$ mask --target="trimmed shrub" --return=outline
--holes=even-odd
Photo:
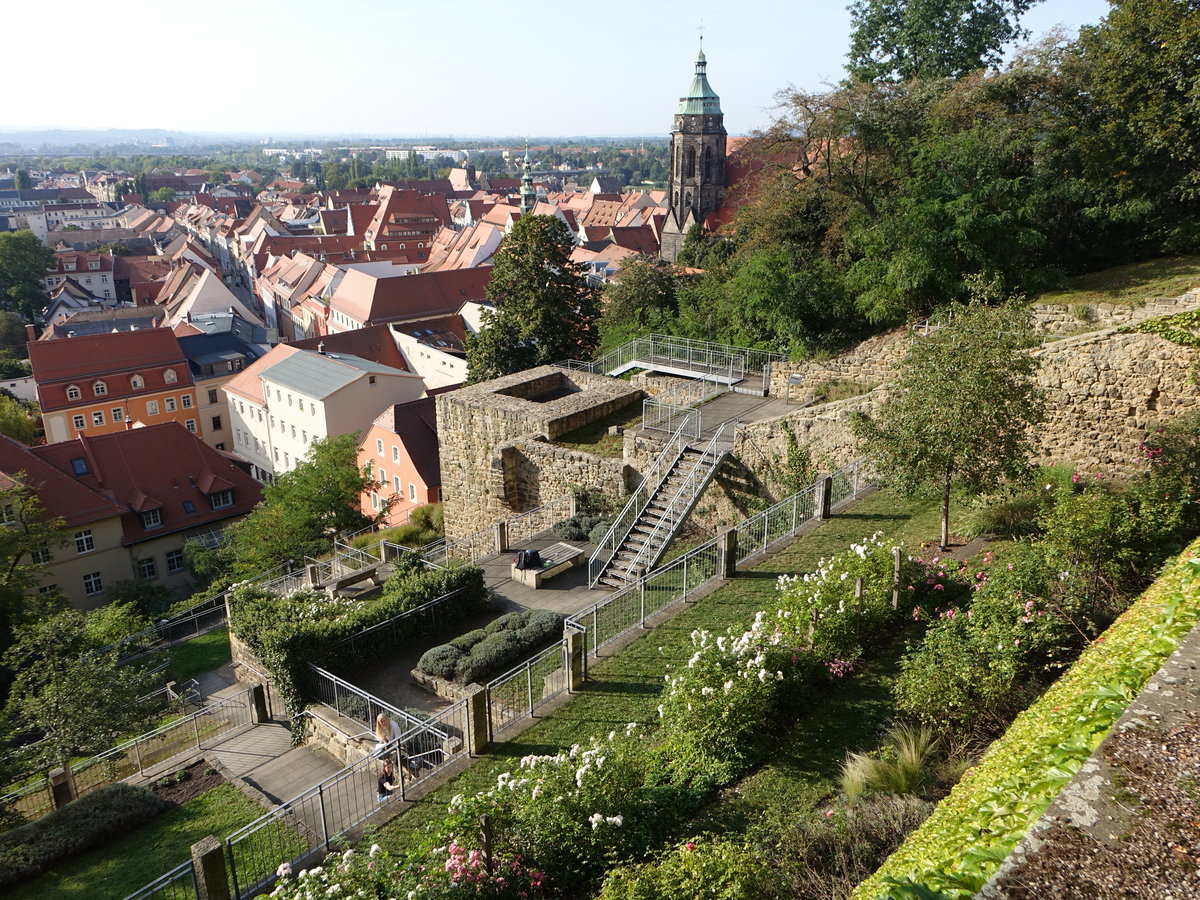
[[[150,820],[172,806],[147,789],[120,783],[100,788],[67,805],[35,821],[0,834],[0,887],[8,887],[38,875],[59,861],[103,845],[124,834],[127,830]]]
[[[560,636],[564,618],[563,614],[545,610],[523,610],[506,614],[487,624],[484,629],[470,632],[455,639],[448,644],[433,648],[421,657],[417,667],[427,673],[465,684],[482,680],[500,673],[523,660],[529,654]],[[441,674],[452,669],[453,675]]]
[[[587,536],[587,540],[593,544],[599,545],[606,535],[612,524],[608,519],[602,519],[591,529]]]
[[[721,900],[759,900],[771,894],[770,871],[762,858],[747,846],[726,839],[699,835],[656,857],[655,862],[614,868],[607,874],[599,900],[690,900],[700,895]]]
[[[600,532],[601,537],[611,523],[598,515],[578,514],[553,525],[553,531],[561,539],[571,541],[588,541],[590,533],[601,525],[605,526]]]
[[[488,636],[488,632],[482,629],[476,629],[451,640],[449,644],[465,653],[471,650],[471,648],[482,641]]]
[[[426,651],[420,658],[417,667],[421,670],[437,677],[451,680],[455,678],[458,663],[464,657],[464,652],[459,648],[451,644],[443,644]]]

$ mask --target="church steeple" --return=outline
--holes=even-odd
[[[674,119],[671,144],[671,178],[668,195],[669,210],[662,234],[660,256],[674,262],[688,231],[696,224],[703,224],[706,218],[718,209],[724,197],[726,186],[725,162],[727,137],[719,98],[707,79],[707,61],[701,45],[695,64],[693,81],[686,95],[681,97]]]
[[[528,144],[524,158],[520,195],[520,211],[522,215],[529,214],[535,208],[537,200],[534,186]]]

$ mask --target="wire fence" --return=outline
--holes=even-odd
[[[281,862],[290,861],[295,868],[328,851],[335,840],[349,835],[388,803],[403,800],[467,751],[469,722],[466,701],[459,701],[430,720],[408,730],[379,753],[352,764],[230,835],[225,842],[234,898],[251,896],[271,885]],[[377,789],[384,758],[392,758],[400,788],[392,795],[380,797]]]
[[[489,740],[508,724],[534,714],[537,709],[568,690],[566,646],[560,642],[536,655],[515,668],[486,684],[489,733]]]
[[[68,768],[76,797],[135,775],[142,775],[164,762],[187,751],[200,751],[231,731],[253,724],[253,700],[249,689],[227,699],[205,707],[120,744],[104,752],[72,764]],[[38,818],[54,809],[49,779],[40,778],[0,798],[0,806],[18,811],[27,821]]]
[[[193,861],[189,860],[146,885],[140,889],[126,896],[123,900],[195,900],[200,893],[196,881]]]

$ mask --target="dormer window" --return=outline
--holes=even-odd
[[[164,381],[169,384],[177,383],[177,375],[174,369],[167,369],[164,373]]]
[[[88,266],[89,270],[94,271],[98,271],[100,267],[100,264],[98,260],[89,261]]]
[[[93,391],[95,396],[103,396],[107,394],[107,387],[105,382],[101,381],[98,381],[93,384]]]
[[[215,492],[209,495],[209,500],[211,508],[215,510],[231,507],[233,504],[233,491],[229,489]]]
[[[71,385],[67,387],[66,393],[67,399],[72,401],[81,399],[81,391],[79,387],[75,385]]]
[[[90,469],[87,460],[81,456],[70,460],[73,472],[77,476],[82,476],[90,474]]]
[[[142,525],[144,529],[148,530],[162,526],[163,522],[161,507],[141,512]]]
[[[143,389],[145,384],[143,376],[135,375],[130,378],[131,388],[137,390]]]

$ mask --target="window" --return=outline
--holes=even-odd
[[[207,390],[207,402],[210,404],[216,404],[218,400],[217,390]]]
[[[369,384],[372,385],[376,384],[376,376],[370,374],[369,379]]]
[[[41,595],[47,595],[56,593],[58,589],[56,584],[40,586],[37,592]]]
[[[279,452],[278,448],[273,448],[273,454],[274,460],[277,464],[279,461]]]
[[[48,544],[43,544],[31,551],[31,559],[34,564],[42,565],[49,564],[52,558],[52,553]]]
[[[315,404],[310,404],[310,415],[314,416],[316,415],[317,409]]]
[[[384,444],[382,439],[377,439],[376,443],[377,449],[377,453],[380,457],[384,457]]]
[[[372,491],[371,495],[371,499],[372,509],[376,511],[380,510],[380,499],[378,493]]]
[[[192,408],[193,402],[191,394],[181,395],[181,404],[184,409]]]
[[[122,408],[118,407],[116,408],[112,408],[111,413],[112,421],[116,422],[120,422],[124,421],[124,412]]]
[[[214,445],[216,450],[225,450],[226,448],[224,442],[219,442]]]
[[[290,425],[290,430],[292,439],[296,439],[296,430],[294,425]]]
[[[161,507],[141,512],[142,523],[144,529],[150,529],[160,527],[163,521]]]
[[[103,588],[101,574],[100,572],[94,572],[83,575],[83,581],[85,594],[91,596],[102,592]]]
[[[222,430],[223,427],[222,418],[220,415],[211,417],[211,424],[212,430],[217,431]]]
[[[176,399],[173,397],[168,397],[164,399],[165,407],[166,412],[172,412],[176,411]]]
[[[308,431],[302,430],[301,434],[303,443],[308,444],[309,440],[307,432]]]
[[[403,487],[401,477],[398,475],[394,477],[394,493],[398,494],[402,493]]]
[[[186,514],[191,514],[195,512],[195,506],[191,500],[183,500],[182,505],[183,509]]]
[[[147,415],[156,416],[159,414],[159,408],[158,401],[153,400],[147,401],[146,405]]]
[[[168,369],[164,371],[164,381],[168,384],[173,384],[177,382],[177,375],[174,369]]]
[[[285,468],[290,468],[290,460],[289,453],[285,450],[283,455],[284,459],[284,464]]]
[[[139,390],[143,388],[145,383],[143,377],[139,375],[135,375],[130,378],[131,384],[131,388],[135,390]]]
[[[154,558],[138,559],[138,569],[139,577],[146,579],[153,579],[157,577],[156,564]]]
[[[229,507],[233,505],[233,490],[222,490],[209,495],[210,506],[215,510]]]
[[[81,391],[79,387],[75,385],[69,385],[66,391],[67,399],[72,401],[81,399]]]
[[[166,554],[166,563],[168,573],[175,573],[184,569],[184,553],[182,549],[169,551]]]
[[[71,459],[71,464],[73,472],[76,476],[81,476],[90,474],[90,470],[86,459],[82,457],[79,457]]]
[[[388,482],[388,477],[384,469],[380,468],[378,471],[378,479],[385,487]]]
[[[302,398],[298,398],[298,408],[301,413],[304,409],[304,402]]]
[[[92,424],[94,426],[103,426],[105,423],[104,411],[99,410],[91,412]]]
[[[287,403],[290,408],[293,404],[293,398],[290,392],[287,396]]]
[[[83,430],[86,425],[85,417],[81,414],[77,414],[72,417],[73,426],[77,430]]]
[[[2,525],[10,525],[17,524],[16,507],[12,504],[5,504],[0,509],[0,515],[3,519]]]
[[[239,414],[245,415],[245,411],[244,404],[239,399],[238,406]]]
[[[275,426],[275,420],[274,416],[270,416],[269,419],[269,426],[272,430]]]
[[[410,482],[409,485],[409,500],[415,502],[417,499],[417,488],[415,484]]]
[[[392,445],[392,461],[398,463],[400,458],[400,453],[398,445]]]
[[[105,382],[102,381],[98,381],[93,384],[92,388],[95,396],[103,396],[107,394],[107,387]]]
[[[196,420],[192,419],[187,419],[184,424],[187,430],[192,433],[196,433],[197,427]]]
[[[75,532],[74,537],[75,546],[78,554],[82,554],[92,552],[95,548],[92,532],[90,529]]]

